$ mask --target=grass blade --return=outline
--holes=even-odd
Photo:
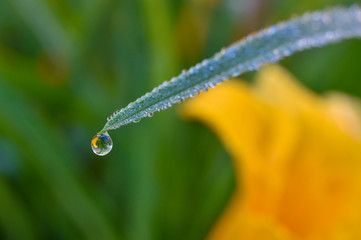
[[[211,58],[207,59],[186,71],[159,86],[122,109],[117,111],[107,119],[107,123],[99,133],[118,128],[123,125],[138,122],[141,118],[153,116],[153,112],[164,110],[172,106],[173,104],[182,102],[186,98],[192,97],[230,78],[238,76],[243,73],[248,71],[257,70],[261,66],[268,63],[276,62],[296,52],[315,47],[320,47],[332,43],[338,42],[344,39],[361,37],[361,10],[359,6],[355,5],[348,8],[340,7],[335,7],[327,10],[304,14],[303,16],[280,23],[265,29],[255,34],[251,35],[227,48],[223,49]]]

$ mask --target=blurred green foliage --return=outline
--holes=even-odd
[[[114,142],[113,152],[104,157],[95,156],[90,149],[90,140],[101,128],[110,114],[169,78],[249,33],[297,14],[338,4],[349,5],[356,1],[326,0],[289,1],[273,0],[181,0],[175,1],[165,0],[1,0],[0,5],[0,239],[203,239],[230,197],[235,183],[230,158],[212,133],[198,123],[187,122],[178,117],[176,108],[158,114],[137,124],[126,126],[110,133]],[[317,92],[339,90],[361,97],[360,70],[361,40],[350,40],[338,44],[297,54],[281,62],[304,83]],[[252,79],[253,72],[242,77]]]

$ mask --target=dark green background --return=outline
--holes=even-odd
[[[288,18],[292,15],[339,4],[350,5],[356,1],[333,1],[227,0],[223,1],[197,0],[0,0],[0,239],[203,239],[226,203],[234,187],[234,178],[230,158],[212,133],[201,124],[181,120],[175,108],[157,114],[152,118],[110,132],[114,143],[113,151],[105,157],[94,156],[90,148],[90,140],[104,125],[109,115],[159,84],[249,33]],[[280,62],[302,82],[316,91],[339,90],[361,97],[361,40],[349,40],[338,44],[297,54]],[[251,81],[254,72],[242,77]]]

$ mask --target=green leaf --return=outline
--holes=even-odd
[[[359,6],[355,5],[348,8],[341,7],[337,7],[322,11],[304,14],[303,16],[280,23],[265,29],[253,35],[249,35],[244,39],[222,50],[211,58],[207,59],[177,76],[155,88],[150,92],[139,98],[124,108],[115,112],[114,114],[107,118],[107,122],[99,134],[103,133],[109,130],[118,128],[123,125],[139,122],[141,118],[153,116],[153,112],[164,110],[176,103],[181,103],[184,99],[195,96],[201,92],[213,87],[227,79],[238,76],[245,72],[256,70],[261,66],[268,63],[276,62],[296,52],[315,47],[320,47],[332,43],[338,42],[344,39],[361,37],[361,10]]]

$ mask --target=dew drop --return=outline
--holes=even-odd
[[[93,151],[96,155],[102,156],[106,155],[111,151],[113,144],[112,140],[108,133],[106,132],[104,133],[99,135],[98,133],[96,136],[94,136],[91,142],[91,147]]]
[[[150,112],[146,115],[149,117],[153,117],[153,112]]]
[[[224,55],[226,52],[226,48],[222,48],[220,52],[221,55]]]
[[[137,117],[135,117],[132,121],[133,123],[137,123],[140,122],[141,118]]]

